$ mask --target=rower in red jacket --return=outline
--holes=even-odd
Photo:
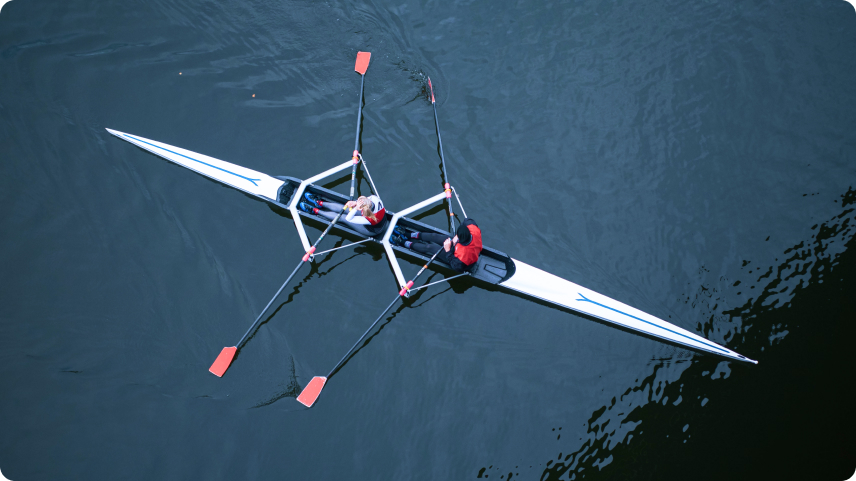
[[[430,256],[434,255],[442,246],[443,250],[436,258],[446,263],[459,272],[469,271],[476,263],[482,249],[482,241],[480,229],[472,219],[466,218],[457,229],[455,237],[451,239],[446,235],[431,233],[414,232],[408,233],[396,226],[391,240],[394,244],[402,246]]]

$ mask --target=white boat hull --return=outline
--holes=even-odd
[[[512,258],[515,266],[515,272],[511,277],[500,284],[502,287],[612,323],[653,336],[696,349],[709,352],[741,361],[758,364],[757,362],[695,334],[649,314],[574,283]]]
[[[109,129],[105,129],[111,134],[177,164],[217,181],[231,186],[252,195],[262,197],[266,200],[275,202],[279,188],[283,185],[283,181],[253,170],[211,157],[156,141],[125,133]]]
[[[498,274],[495,283],[505,288],[630,329],[698,350],[708,352],[743,362],[757,362],[686,330],[639,310],[574,283],[511,258],[514,265],[513,275],[501,281],[505,274]],[[113,130],[107,129],[111,134],[191,170],[269,202],[279,204],[278,195],[284,181],[250,169],[174,146]],[[328,172],[341,170],[350,164],[344,164]],[[399,282],[404,283],[400,271],[396,271]],[[308,250],[308,243],[301,231],[301,238]],[[298,230],[302,231],[302,227],[297,220]],[[297,215],[296,210],[292,209],[292,215]],[[508,255],[501,254],[506,260]]]

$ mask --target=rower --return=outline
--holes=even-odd
[[[386,230],[389,221],[385,214],[385,209],[381,200],[376,194],[368,197],[361,196],[355,201],[349,201],[345,204],[328,201],[319,196],[306,192],[303,197],[304,200],[297,205],[302,211],[322,216],[332,220],[346,207],[350,210],[344,221],[349,228],[364,236],[373,237],[383,234]]]
[[[433,233],[413,232],[408,233],[396,225],[390,240],[393,244],[405,247],[427,255],[434,255],[442,247],[444,251],[439,254],[438,258],[449,265],[457,272],[468,272],[477,262],[482,249],[482,238],[480,229],[472,219],[466,218],[456,230],[455,238],[450,239],[445,235]]]

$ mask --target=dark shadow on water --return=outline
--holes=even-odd
[[[629,479],[640,480],[687,479],[711,480],[800,479],[836,480],[849,478],[856,468],[849,436],[856,428],[852,412],[851,382],[856,376],[850,343],[856,334],[856,242],[853,223],[856,191],[850,189],[842,198],[843,213],[814,228],[812,238],[784,251],[784,262],[774,268],[758,270],[764,283],[757,298],[751,298],[741,306],[723,312],[727,317],[744,319],[743,330],[730,344],[741,352],[759,348],[760,365],[753,366],[712,356],[654,358],[649,364],[650,374],[593,412],[586,425],[586,436],[569,443],[579,443],[570,454],[558,433],[559,455],[547,461],[539,479]],[[480,468],[477,476],[504,473],[508,468]],[[731,285],[736,292],[740,281]]]
[[[856,468],[856,459],[843,436],[856,428],[851,412],[850,382],[856,375],[848,342],[856,335],[856,305],[851,294],[856,290],[856,242],[852,236],[838,262],[820,261],[811,270],[828,273],[823,284],[814,280],[797,291],[789,305],[771,308],[758,303],[733,310],[732,315],[751,316],[755,321],[746,341],[747,345],[770,344],[760,365],[737,368],[738,362],[721,363],[713,355],[692,359],[676,381],[669,381],[657,372],[669,367],[669,361],[655,361],[652,373],[593,413],[587,427],[588,438],[573,453],[547,461],[541,480],[570,479],[572,473],[587,479],[710,479],[813,479],[824,480],[847,479]],[[781,323],[790,327],[790,336],[778,342],[766,338]],[[824,319],[818,318],[818,306],[826,306]],[[662,462],[662,452],[669,452],[669,462]],[[705,462],[713,455],[717,462]]]
[[[269,399],[252,406],[251,409],[259,408],[271,405],[281,399],[286,398],[295,398],[298,396],[302,389],[297,380],[293,356],[291,357],[290,368],[290,373],[288,377],[288,381],[284,389]]]
[[[344,170],[342,176],[342,177],[331,179],[324,179],[326,183],[320,184],[325,188],[332,190],[341,185],[346,184],[350,187],[351,174],[351,170]],[[332,164],[330,167],[334,167]]]
[[[421,221],[429,216],[437,214],[441,212],[445,212],[445,217],[449,218],[447,207],[446,209],[447,204],[444,202],[436,204],[435,206],[427,210],[419,212],[419,213],[409,218],[417,221]],[[440,230],[444,230],[448,227],[445,225],[443,226],[439,226]]]

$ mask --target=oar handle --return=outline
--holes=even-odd
[[[358,151],[354,150],[352,158],[353,162],[352,170],[352,174],[350,188],[350,200],[354,200],[355,190],[355,181],[357,164],[360,162],[360,155]]]

